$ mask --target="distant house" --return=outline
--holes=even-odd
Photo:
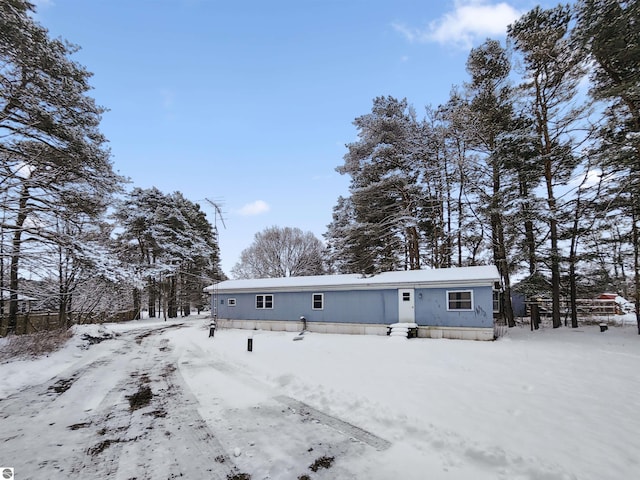
[[[386,334],[388,325],[400,322],[418,324],[418,337],[490,340],[494,338],[494,312],[498,303],[494,286],[500,279],[496,266],[477,266],[456,268],[387,272],[368,277],[356,274],[236,280],[228,280],[205,288],[212,296],[212,309],[219,321],[237,328],[300,331],[305,325],[308,331],[328,333],[369,334]]]
[[[38,300],[35,298],[29,297],[18,293],[17,297],[18,305],[18,309],[19,313],[27,313],[31,311],[31,302]],[[0,293],[0,302],[2,302],[2,309],[6,316],[9,310],[10,296],[10,292],[7,290],[2,290]]]

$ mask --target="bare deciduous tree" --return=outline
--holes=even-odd
[[[232,275],[236,278],[271,278],[297,276],[319,275],[325,273],[324,262],[325,248],[321,241],[311,232],[304,232],[298,228],[282,227],[272,226],[256,234],[252,245],[241,253],[240,261],[232,268]]]

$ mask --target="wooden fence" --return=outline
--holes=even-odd
[[[604,316],[621,314],[622,312],[619,305],[613,300],[607,299],[576,299],[576,304],[578,315],[582,317],[589,316]],[[552,303],[550,299],[538,299],[526,301],[527,311],[529,314],[531,305],[538,305],[539,312],[541,316],[550,316],[552,309]],[[570,315],[571,307],[569,300],[562,299],[560,303],[560,310],[562,315]]]
[[[38,312],[18,314],[15,334],[27,334],[60,329],[66,327],[59,321],[58,312]],[[130,311],[108,312],[104,312],[88,314],[82,313],[71,313],[71,324],[84,324],[114,322],[121,322],[133,320],[136,316],[136,310],[128,310]],[[8,316],[6,315],[0,319],[0,336],[6,336],[8,329]]]

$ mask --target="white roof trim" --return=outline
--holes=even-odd
[[[223,281],[217,284],[217,289],[219,293],[258,291],[263,292],[271,291],[356,290],[385,289],[402,287],[417,288],[434,288],[439,287],[446,288],[466,286],[479,286],[492,285],[500,279],[497,267],[492,266],[482,266],[385,272],[369,277],[364,277],[359,274],[351,274],[312,276],[232,280]],[[203,290],[211,293],[215,289],[212,284]]]

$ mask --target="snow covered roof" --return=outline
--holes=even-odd
[[[349,274],[253,279],[231,280],[220,282],[217,286],[218,292],[263,291],[271,291],[275,290],[284,291],[309,290],[321,288],[327,290],[378,289],[404,287],[441,287],[481,285],[491,285],[500,279],[497,267],[492,266],[482,266],[385,272],[369,277],[365,277],[360,274]],[[208,292],[212,292],[215,286],[211,285],[204,289]]]
[[[34,301],[38,299],[30,297],[29,297],[18,293],[17,297],[18,301]],[[6,301],[10,300],[10,292],[6,290],[2,290],[0,293],[0,297],[1,299]]]

